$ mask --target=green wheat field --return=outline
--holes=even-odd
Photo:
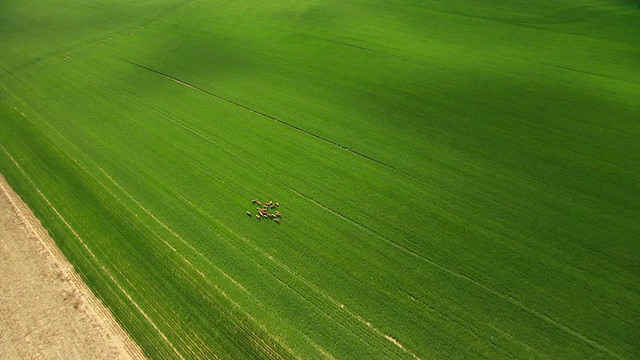
[[[394,0],[181,0],[5,0],[0,3],[0,171],[32,209],[81,276],[150,359],[172,358],[427,359],[628,359],[640,357],[640,2],[627,0],[480,0],[476,1]],[[257,218],[254,200],[279,202],[280,222]]]

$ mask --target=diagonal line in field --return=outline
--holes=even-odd
[[[416,354],[392,337],[385,333],[363,317],[347,308],[341,303],[333,297],[325,292],[306,278],[298,274],[286,265],[272,256],[245,237],[239,234],[212,216],[203,209],[181,194],[178,194],[181,198],[202,215],[210,219],[228,232],[242,241],[255,251],[265,257],[272,262],[278,267],[282,269],[293,278],[310,288],[314,292],[327,300],[363,325],[364,325],[377,335],[392,343],[402,351],[410,355],[416,360],[422,360]],[[277,277],[277,276],[270,272],[282,285],[309,301],[297,291],[293,289]],[[337,322],[338,321],[327,315],[330,318]]]
[[[524,57],[525,56],[511,56],[486,49],[479,50],[477,49],[474,51],[479,51],[504,59],[519,61],[531,64],[531,63],[565,71],[573,72],[599,78],[635,85],[639,85],[640,83],[627,79],[615,77],[608,75],[591,71],[574,68],[569,66],[542,61]],[[360,51],[370,52],[391,58],[393,58],[408,62],[413,63],[422,67],[433,67],[434,65],[430,63],[410,57],[404,56],[381,50],[367,47],[343,41],[323,37],[304,33],[296,33],[297,35],[313,39],[315,39],[343,46],[356,49]],[[534,28],[539,29],[545,30],[544,28],[536,27]]]
[[[416,176],[399,169],[391,165],[366,154],[352,149],[327,138],[308,131],[302,128],[262,112],[254,109],[235,101],[213,93],[194,85],[190,84],[172,76],[157,70],[126,60],[122,60],[131,64],[175,82],[179,84],[215,98],[260,116],[264,118],[278,123],[315,138],[336,147],[390,169],[408,176],[414,179],[419,179]]]
[[[336,358],[334,357],[327,351],[309,337],[306,335],[304,336],[311,345],[327,360],[336,360]]]
[[[624,359],[620,355],[610,350],[606,347],[561,323],[554,320],[540,312],[527,306],[509,295],[505,295],[490,287],[464,274],[446,267],[415,252],[399,244],[371,228],[340,213],[293,189],[288,187],[291,191],[339,217],[381,238],[393,246],[410,255],[448,274],[457,278],[471,283],[487,292],[549,324],[580,340],[595,349],[611,356],[617,359]]]

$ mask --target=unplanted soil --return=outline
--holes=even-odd
[[[140,359],[144,358],[139,348],[118,325],[108,311],[84,284],[31,212],[0,175],[0,359]]]

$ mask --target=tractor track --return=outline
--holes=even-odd
[[[224,97],[181,80],[165,73],[137,63],[124,59],[122,60],[133,65],[158,75],[182,85],[230,104],[260,116],[264,118],[288,127],[336,147],[363,158],[397,172],[401,173],[414,179],[420,179],[414,175],[399,169],[389,164],[364,153],[352,149],[348,147],[322,136],[306,130],[300,127],[260,111],[252,108],[233,100]]]

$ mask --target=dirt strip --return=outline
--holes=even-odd
[[[10,187],[2,175],[0,175],[0,359],[145,359],[140,349],[115,321],[111,314],[84,283],[27,206]]]

